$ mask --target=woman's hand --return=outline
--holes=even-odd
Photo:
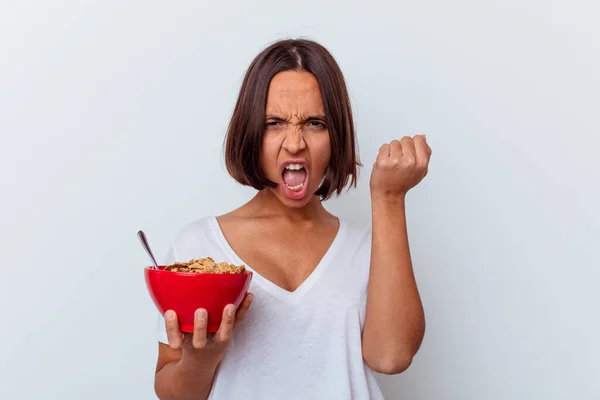
[[[401,141],[395,140],[388,144],[384,144],[380,149],[372,171],[370,183],[371,195],[376,197],[383,196],[398,196],[403,197],[409,190],[415,186],[426,176],[430,158],[432,152],[427,143],[424,135],[418,135],[413,138],[407,137],[403,137]]]
[[[245,315],[253,299],[253,295],[249,293],[245,297],[243,302],[237,312],[235,306],[231,303],[224,308],[221,324],[217,332],[213,333],[207,333],[207,323],[208,317],[206,309],[200,309],[196,310],[194,318],[194,333],[181,333],[177,317],[174,311],[170,310],[165,313],[166,328],[169,345],[174,350],[182,348],[184,358],[190,356],[203,362],[210,361],[215,363],[219,363],[223,357],[228,347],[235,324],[241,320]]]

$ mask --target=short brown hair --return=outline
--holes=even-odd
[[[335,193],[339,196],[346,185],[356,186],[357,168],[361,165],[357,152],[355,131],[350,102],[343,74],[334,58],[327,49],[314,41],[302,39],[294,40],[277,41],[264,49],[253,61],[246,72],[225,138],[225,161],[228,173],[239,183],[260,190],[266,187],[276,187],[275,183],[267,179],[260,167],[260,157],[265,123],[266,101],[271,80],[277,73],[289,70],[304,71],[314,74],[319,84],[331,142],[331,159],[323,182],[315,194],[325,200]]]

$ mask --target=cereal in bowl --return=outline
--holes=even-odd
[[[176,262],[164,268],[165,271],[198,273],[213,274],[238,274],[245,273],[246,269],[244,265],[237,266],[226,262],[216,263],[210,256],[205,258],[193,259],[188,262]]]

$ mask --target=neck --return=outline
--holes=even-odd
[[[271,190],[267,188],[258,192],[248,204],[254,211],[255,215],[259,215],[265,217],[270,217],[281,218],[293,221],[298,220],[315,220],[330,217],[330,213],[326,210],[318,196],[313,196],[307,205],[301,208],[291,208],[286,206],[275,196]]]

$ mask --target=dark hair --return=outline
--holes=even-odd
[[[271,80],[277,73],[289,70],[304,71],[314,74],[319,84],[331,142],[331,158],[324,180],[315,194],[325,200],[335,193],[339,196],[346,185],[356,186],[357,168],[361,165],[356,149],[355,131],[350,102],[343,74],[333,56],[321,45],[312,40],[301,40],[283,40],[273,43],[262,51],[252,62],[245,75],[228,129],[225,141],[225,161],[228,173],[241,184],[260,190],[266,187],[276,187],[275,183],[267,179],[260,167],[262,140],[264,130],[267,95]]]

